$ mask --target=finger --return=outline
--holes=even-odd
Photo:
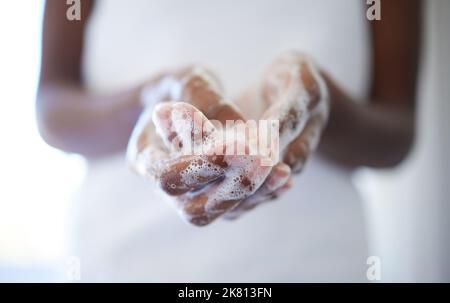
[[[153,106],[158,103],[164,101],[188,102],[199,108],[202,111],[206,110],[208,107],[213,106],[217,103],[222,101],[223,91],[222,85],[213,72],[206,68],[199,66],[188,66],[175,70],[166,70],[160,73],[155,76],[143,86],[141,97],[144,105]]]
[[[223,148],[216,146],[216,139],[214,136],[215,128],[203,114],[193,106],[186,103],[164,103],[158,105],[155,109],[153,115],[153,120],[158,133],[172,153],[178,153],[183,155],[183,157],[178,156],[162,171],[158,177],[159,182],[162,189],[171,195],[180,195],[199,188],[212,181],[217,179],[223,175],[227,167],[223,160]],[[218,113],[228,113],[233,112],[224,110]],[[214,152],[219,150],[219,154]]]
[[[203,113],[209,120],[216,120],[223,124],[228,120],[245,120],[242,114],[233,103],[225,102],[223,95],[224,94],[222,84],[211,70],[200,66],[194,66],[189,68],[184,69],[179,75],[181,86],[181,91],[179,101],[190,103]]]
[[[223,103],[223,90],[222,85],[214,73],[210,71],[210,70],[200,66],[193,66],[182,71],[179,76],[181,88],[180,93],[180,97],[177,101],[181,101],[190,103],[208,116],[208,113],[218,105]]]
[[[304,166],[306,161],[310,155],[317,147],[323,128],[325,124],[324,117],[317,115],[309,120],[304,128],[298,137],[291,142],[286,150],[283,161],[290,166],[293,173],[297,173],[301,171]]]
[[[223,160],[224,156],[214,155],[209,156],[201,155],[199,156],[184,156],[168,161],[164,169],[162,169],[157,178],[160,186],[167,194],[176,196],[184,194],[190,191],[197,190],[207,184],[224,176],[228,164]]]
[[[243,115],[235,105],[231,103],[222,103],[215,106],[216,107],[210,109],[207,115],[207,117],[211,120],[215,120],[225,125],[227,121],[245,121],[245,119]]]
[[[161,103],[156,105],[153,111],[152,119],[156,132],[160,137],[164,143],[166,147],[170,150],[173,148],[172,144],[173,138],[175,134],[173,134],[173,126],[171,114],[172,108],[170,103]]]
[[[255,193],[244,200],[237,206],[230,211],[226,213],[225,217],[228,219],[233,219],[238,217],[242,213],[252,209],[258,205],[264,202],[275,199],[279,195],[290,187],[292,180],[289,166],[283,163],[279,163],[275,166],[274,166],[271,172],[263,184]]]
[[[140,175],[144,177],[156,177],[157,173],[161,169],[160,165],[165,162],[168,158],[167,150],[158,135],[156,134],[154,126],[151,120],[152,111],[150,108],[146,108],[139,118],[134,128],[129,141],[126,155],[127,161],[133,170]]]
[[[256,204],[260,202],[259,197],[263,197],[268,195],[274,192],[278,189],[284,186],[288,181],[291,176],[291,171],[289,166],[285,164],[280,162],[280,163],[273,167],[271,172],[263,184],[255,193],[255,194],[249,197],[245,201],[249,204]]]
[[[309,119],[310,115],[315,114],[320,111],[322,115],[328,112],[328,96],[325,84],[311,59],[301,53],[295,52],[288,52],[279,57],[271,66],[263,83],[262,90],[263,99],[268,106],[268,110],[263,114],[263,118],[279,120],[280,124],[279,130],[280,134],[280,150],[286,148],[288,144],[298,136]]]
[[[180,100],[181,92],[180,71],[166,70],[161,72],[156,75],[149,81],[144,84],[142,89],[141,96],[142,103],[147,107],[152,107],[161,102],[168,101]]]
[[[261,165],[261,157],[255,156],[225,156],[225,160],[228,164],[228,169],[226,170],[224,178],[220,181],[210,185],[203,191],[194,195],[187,194],[179,198],[179,206],[184,217],[190,222],[196,225],[205,225],[211,222],[218,217],[236,206],[244,199],[253,194],[262,184],[270,172],[270,167]]]
[[[205,156],[191,154],[174,158],[169,156],[168,151],[161,139],[157,134],[154,126],[149,117],[151,114],[158,117],[157,122],[161,132],[166,134],[166,143],[171,132],[169,125],[180,123],[177,119],[187,111],[190,116],[195,113],[200,114],[194,107],[187,104],[165,103],[156,109],[153,113],[148,108],[141,116],[134,130],[128,147],[127,158],[133,169],[143,176],[148,177],[152,177],[158,181],[161,188],[169,194],[174,195],[179,195],[208,183],[223,175],[226,164],[223,159],[223,156],[217,156],[212,153],[207,152]],[[208,138],[208,134],[203,134],[200,139]],[[206,124],[205,118],[202,114],[203,120],[202,124]],[[175,120],[170,119],[173,115],[177,117]],[[186,140],[179,140],[179,142],[186,142]],[[183,131],[178,128],[174,130]],[[188,138],[193,138],[190,134]],[[193,132],[193,128],[189,131]]]
[[[162,103],[156,106],[154,110],[152,119],[158,133],[169,150],[173,154],[181,154],[186,155],[203,154],[207,149],[211,148],[215,143],[215,128],[203,114],[203,113],[193,106],[189,104],[180,102],[174,103]]]
[[[279,198],[293,186],[293,180],[291,176],[286,183],[282,187],[271,193],[267,195],[261,197],[258,203],[254,203],[244,204],[241,208],[241,204],[225,214],[223,218],[227,220],[234,220],[240,217],[246,213],[253,210],[257,207],[266,202],[270,202]]]
[[[307,92],[309,97],[307,101],[310,111],[315,107],[326,92],[325,84],[312,58],[300,52],[294,51],[288,51],[276,58],[267,71],[262,86],[262,93],[263,101],[269,105],[276,103],[286,95],[290,94],[290,91],[299,89]]]

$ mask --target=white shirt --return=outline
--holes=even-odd
[[[153,281],[204,282],[227,281],[239,282],[256,281],[266,282],[305,281],[361,281],[365,280],[367,252],[362,206],[346,171],[318,158],[311,159],[301,176],[296,177],[293,189],[276,202],[261,206],[236,221],[229,222],[220,220],[204,228],[189,226],[180,219],[176,212],[150,182],[141,179],[128,170],[124,157],[120,155],[92,163],[87,177],[78,197],[75,221],[75,254],[81,257],[84,279],[102,281]],[[118,91],[137,84],[162,69],[196,62],[207,65],[223,79],[226,91],[232,95],[256,81],[264,69],[277,54],[288,49],[297,49],[308,53],[346,89],[355,96],[363,96],[367,90],[369,59],[368,35],[363,2],[356,0],[333,1],[301,0],[283,0],[216,1],[198,0],[131,1],[109,0],[98,1],[88,29],[84,54],[84,73],[88,86],[93,90],[104,92]]]

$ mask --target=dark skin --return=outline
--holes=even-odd
[[[414,137],[416,87],[420,37],[420,0],[396,0],[382,3],[382,20],[370,22],[373,55],[371,91],[369,99],[365,104],[355,102],[339,86],[339,79],[333,79],[323,71],[331,95],[331,108],[330,119],[321,141],[320,152],[339,163],[351,167],[363,166],[380,167],[389,167],[397,165],[404,159],[411,147]],[[127,91],[108,95],[97,95],[90,92],[84,87],[81,71],[81,61],[83,53],[83,39],[85,27],[94,6],[94,1],[83,0],[82,5],[82,21],[67,22],[66,15],[67,6],[64,1],[47,1],[45,9],[41,76],[37,100],[37,110],[39,126],[42,136],[49,144],[65,151],[78,153],[90,158],[98,158],[124,150],[133,127],[142,109],[139,95],[142,85],[137,85]]]
[[[40,82],[37,101],[38,122],[42,136],[49,144],[68,152],[78,153],[90,158],[96,158],[124,150],[132,129],[142,109],[139,99],[139,87],[133,88],[127,91],[109,95],[95,95],[84,88],[81,72],[81,66],[84,30],[95,1],[81,1],[81,21],[71,22],[67,21],[66,14],[67,6],[64,1],[46,1],[43,35],[42,64]]]
[[[412,146],[415,131],[414,127],[417,78],[420,38],[420,15],[421,1],[383,1],[382,12],[382,20],[371,23],[373,61],[372,62],[373,70],[370,97],[366,105],[350,102],[351,98],[341,91],[334,81],[326,77],[331,94],[332,105],[329,124],[321,143],[321,148],[327,155],[341,163],[351,166],[358,166],[363,165],[375,167],[388,167],[396,165],[402,161]]]

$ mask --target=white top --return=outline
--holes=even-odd
[[[219,220],[204,228],[187,226],[152,184],[138,177],[128,170],[124,156],[120,155],[92,163],[77,203],[78,212],[75,218],[75,254],[81,257],[83,279],[107,281],[177,281],[182,282],[213,281],[361,281],[365,279],[367,258],[362,207],[347,172],[320,159],[312,159],[307,165],[303,174],[295,178],[294,188],[279,200],[259,207],[239,220],[230,222]],[[147,1],[99,0],[88,28],[85,52],[84,72],[87,83],[91,89],[104,92],[118,91],[137,84],[164,68],[196,62],[209,66],[222,78],[227,92],[233,95],[259,78],[265,66],[278,54],[287,49],[297,49],[308,53],[352,94],[362,97],[367,89],[369,65],[368,35],[363,2],[357,0],[329,1],[305,0],[265,0],[233,1],[181,0]]]

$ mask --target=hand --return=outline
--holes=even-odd
[[[278,187],[267,185],[273,182],[283,183],[282,175],[301,172],[307,160],[318,145],[320,137],[328,119],[329,109],[329,103],[327,86],[314,63],[306,56],[297,52],[288,52],[283,54],[272,63],[258,89],[246,93],[236,100],[238,104],[264,105],[265,109],[259,119],[280,120],[280,158],[283,160],[273,167],[273,173],[266,180],[267,186],[263,186],[253,195],[241,203],[235,208],[226,214],[226,218],[234,218],[264,202],[274,200],[289,189],[292,185],[292,178],[288,177],[287,182]]]
[[[247,155],[225,155],[209,152],[208,148],[218,148],[218,145],[206,142],[219,132],[203,113],[207,114],[209,118],[222,122],[229,120],[244,120],[233,105],[223,102],[221,93],[219,89],[220,85],[210,72],[199,68],[187,68],[175,73],[167,73],[152,80],[146,92],[154,101],[175,100],[184,100],[190,103],[160,103],[153,108],[149,107],[142,115],[131,138],[128,151],[128,159],[135,170],[142,175],[156,179],[162,189],[168,194],[173,196],[184,216],[191,222],[198,225],[206,224],[225,212],[256,191],[271,172],[272,168],[260,165],[260,157]],[[191,147],[191,138],[194,138],[193,144],[201,147],[205,152],[199,155],[194,155],[186,148]],[[214,140],[223,148],[227,143],[220,140]],[[196,138],[195,133],[198,129],[203,132]]]
[[[198,225],[207,224],[219,216],[226,213],[228,217],[235,217],[242,212],[253,208],[262,202],[275,198],[292,186],[289,166],[281,162],[271,167],[261,166],[261,156],[217,155],[207,149],[218,147],[207,142],[218,133],[209,119],[216,119],[221,122],[228,120],[243,120],[242,115],[231,105],[223,102],[221,87],[216,78],[210,72],[196,68],[188,68],[175,73],[166,73],[164,77],[159,75],[147,91],[154,101],[171,100],[185,100],[202,110],[184,103],[167,103],[148,110],[143,114],[130,141],[128,156],[134,168],[142,175],[156,178],[166,193],[174,196],[184,216],[191,222]],[[308,152],[314,148],[310,132],[301,132],[300,119],[312,112],[319,112],[319,100],[305,97],[304,89],[300,89],[295,85],[296,75],[292,73],[292,68],[288,70],[283,62],[279,62],[273,66],[263,86],[264,97],[269,107],[263,117],[273,119],[280,119],[281,126],[280,131],[283,147],[283,155],[290,155],[289,161],[297,155],[306,159],[307,153],[303,146],[311,146]],[[206,154],[196,155],[186,153],[186,147],[192,148],[191,140],[198,129],[206,130],[207,134],[193,140],[193,144],[207,150]],[[297,103],[309,100],[318,104],[309,105],[301,116],[292,116],[292,110],[299,108]],[[223,147],[237,142],[223,142],[219,140],[211,140]],[[297,144],[291,144],[302,138],[302,150],[298,152]],[[319,125],[316,119],[309,120],[304,124]],[[288,64],[307,64],[302,61]],[[151,115],[157,128],[151,122]],[[193,116],[201,117],[194,121]],[[316,99],[323,97],[317,94]]]

